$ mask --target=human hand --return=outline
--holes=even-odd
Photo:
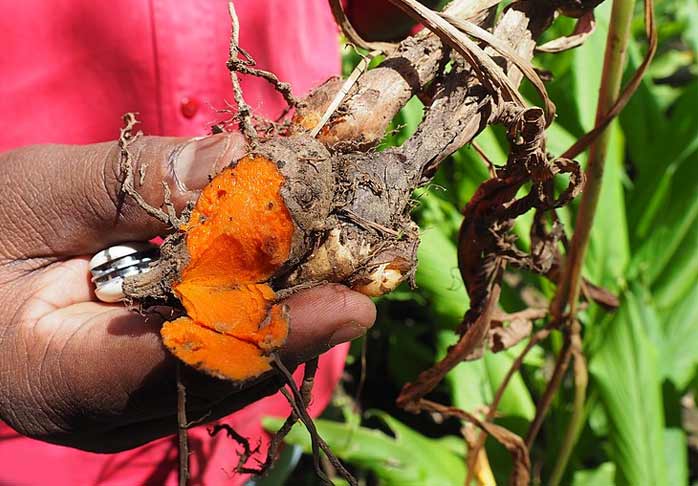
[[[89,255],[119,242],[149,239],[167,231],[133,201],[120,195],[120,151],[116,142],[81,146],[44,145],[21,148],[0,155],[0,190],[3,195],[0,211],[0,307],[5,311],[0,321],[0,417],[19,432],[38,439],[91,451],[108,452],[131,448],[176,431],[175,361],[161,345],[159,329],[163,321],[155,315],[144,317],[127,310],[123,305],[102,303],[96,300],[88,274]],[[208,181],[210,175],[245,153],[243,136],[222,134],[200,139],[141,137],[129,147],[135,155],[135,178],[144,175],[138,190],[150,205],[160,206],[164,200],[162,181],[168,183],[175,206],[181,210]],[[292,367],[336,345],[363,335],[375,320],[375,308],[369,298],[341,286],[331,285],[296,293],[285,302],[289,307],[290,331],[287,343],[281,351],[282,359]],[[188,408],[195,415],[210,411],[210,419],[221,417],[275,391],[276,383],[268,380],[244,387],[202,375],[186,368]]]

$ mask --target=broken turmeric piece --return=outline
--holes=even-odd
[[[263,157],[247,156],[215,177],[203,190],[184,229],[190,261],[181,273],[181,280],[172,287],[188,315],[167,323],[161,329],[164,345],[182,361],[214,376],[239,381],[253,378],[270,369],[269,353],[278,348],[285,342],[288,332],[288,321],[281,305],[274,305],[275,293],[266,282],[290,256],[294,224],[280,191],[285,179],[274,163]]]

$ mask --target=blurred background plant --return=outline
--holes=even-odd
[[[622,306],[612,314],[592,304],[579,314],[590,374],[581,428],[565,468],[559,454],[570,417],[574,393],[570,372],[564,379],[531,452],[533,483],[549,484],[552,471],[564,474],[555,480],[566,485],[698,486],[698,327],[698,0],[655,1],[660,44],[650,71],[619,119],[613,123],[601,198],[584,267],[585,277],[619,295]],[[471,146],[454,153],[431,184],[415,193],[415,215],[422,232],[415,291],[406,286],[378,301],[378,323],[363,342],[354,342],[342,387],[317,426],[338,457],[350,465],[362,484],[393,486],[463,485],[466,471],[462,423],[452,419],[405,413],[393,404],[402,386],[436,361],[456,339],[454,332],[469,304],[457,267],[456,236],[461,220],[460,210],[488,175],[486,164]],[[558,120],[549,128],[548,150],[557,155],[593,127],[611,4],[608,0],[597,9],[597,29],[582,47],[564,53],[536,55],[536,66],[552,75],[547,88],[558,107]],[[521,435],[526,433],[563,341],[557,332],[530,352],[503,396],[496,422]],[[483,410],[525,342],[509,350],[458,365],[433,395],[437,400],[471,411]],[[512,269],[506,276],[501,306],[510,313],[527,307],[532,300],[546,304],[556,289],[545,280]],[[489,465],[477,478],[481,485],[504,484],[511,470],[511,458],[501,445],[489,438],[485,446]],[[383,146],[398,145],[413,133],[423,114],[423,105],[415,97],[396,118]],[[475,141],[494,163],[504,164],[508,148],[503,133],[490,126]],[[632,74],[647,49],[639,4],[625,74]],[[307,455],[284,483],[295,486],[319,484]],[[572,19],[559,18],[543,40],[563,35],[572,30]],[[305,430],[297,426],[286,441],[310,451]],[[527,248],[529,219],[524,216],[515,229],[520,247]],[[347,75],[361,57],[354,49],[344,48],[344,70]],[[575,217],[575,205],[559,212],[570,233]],[[267,418],[266,425],[271,430],[281,425],[279,419]],[[529,85],[522,89],[532,100],[537,99]]]

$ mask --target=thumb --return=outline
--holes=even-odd
[[[164,233],[168,229],[141,208],[138,203],[122,191],[123,169],[121,150],[116,141],[90,145],[35,145],[0,154],[0,191],[8,196],[0,210],[0,226],[10,229],[1,236],[6,247],[18,254],[8,256],[19,258],[69,256],[93,253],[114,243],[132,240],[146,240]],[[246,146],[243,135],[238,134],[221,134],[190,139],[165,137],[139,137],[128,147],[135,189],[149,205],[158,208],[163,207],[165,190],[162,183],[168,186],[174,206],[179,212],[208,183],[210,177],[232,161],[244,155]]]
[[[300,292],[283,301],[289,307],[290,327],[288,339],[281,351],[282,359],[291,366],[296,365],[325,352],[334,346],[363,336],[373,324],[376,318],[376,308],[369,297],[337,284],[329,284]]]

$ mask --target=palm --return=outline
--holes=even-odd
[[[0,413],[4,421],[26,435],[90,450],[110,451],[132,447],[176,431],[176,411],[175,360],[165,351],[158,333],[163,319],[158,315],[141,316],[120,304],[102,304],[95,297],[88,273],[88,256],[105,247],[127,240],[148,240],[166,230],[130,199],[119,204],[120,153],[116,142],[83,146],[33,146],[0,155],[0,188],[7,197],[0,209],[0,306],[5,311],[0,322]],[[291,367],[322,352],[334,345],[362,335],[375,319],[375,308],[367,297],[336,287],[320,287],[295,294],[287,300],[292,329],[281,356]],[[149,167],[138,189],[151,205],[159,206],[163,198],[163,182],[167,183],[178,211],[199,194],[172,179],[176,165],[187,175],[188,167],[199,166],[191,151],[182,150],[189,140],[151,137],[138,138],[140,163]],[[205,415],[211,421],[273,392],[277,385],[273,379],[251,386],[217,380],[183,367],[183,378],[187,387],[187,408],[192,420]],[[232,160],[241,157],[244,147],[238,135],[217,135],[218,144],[226,149],[220,160]],[[209,173],[216,173],[214,159],[202,164]],[[172,155],[184,158],[177,165]],[[108,431],[109,443],[103,440]]]

